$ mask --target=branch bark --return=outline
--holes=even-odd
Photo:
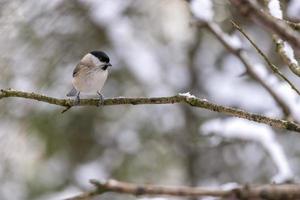
[[[275,200],[282,199],[289,200],[300,199],[300,185],[294,184],[275,185],[271,185],[251,186],[247,185],[243,187],[239,187],[230,190],[216,189],[201,187],[164,186],[150,185],[140,185],[124,182],[113,180],[109,180],[105,182],[101,182],[94,180],[89,181],[96,187],[96,189],[64,200],[79,200],[88,199],[101,194],[108,192],[113,192],[125,194],[140,195],[160,195],[177,196],[194,197],[207,196],[228,198],[229,197],[234,197],[238,199],[252,199]]]
[[[225,106],[217,104],[210,102],[205,99],[202,99],[186,93],[187,94],[179,94],[174,96],[164,97],[149,97],[151,98],[143,97],[129,98],[121,97],[115,98],[105,99],[102,106],[131,104],[131,105],[154,104],[167,104],[184,103],[194,107],[202,108],[216,112],[222,113],[233,116],[246,119],[252,121],[269,125],[273,127],[298,132],[300,133],[300,124],[291,121],[272,118],[262,115],[252,113],[239,109]],[[51,104],[69,108],[75,105],[75,100],[71,99],[61,99],[50,97],[44,95],[14,90],[10,89],[6,90],[1,89],[0,92],[0,100],[4,98],[15,97],[24,98],[43,102]],[[75,106],[97,106],[99,99],[81,99],[80,103]]]

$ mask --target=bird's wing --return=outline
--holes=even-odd
[[[77,76],[79,71],[84,70],[85,70],[90,67],[80,62],[81,63],[77,64],[78,65],[74,68],[73,73],[73,77],[76,77]]]

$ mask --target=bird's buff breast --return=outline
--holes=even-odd
[[[106,80],[108,75],[108,71],[107,70],[103,71],[104,70],[100,70],[90,73],[83,73],[73,78],[73,84],[76,90],[85,93],[95,93],[103,88],[103,86]]]

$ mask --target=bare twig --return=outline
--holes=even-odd
[[[152,97],[148,98],[144,97],[130,98],[121,97],[115,98],[105,99],[102,106],[130,104],[132,105],[153,104],[166,104],[185,103],[191,106],[205,109],[210,110],[216,112],[222,113],[256,122],[263,123],[274,127],[293,131],[300,132],[300,125],[292,121],[283,120],[269,117],[244,111],[240,109],[224,106],[216,104],[209,102],[205,99],[203,99],[187,94],[178,94],[178,95],[166,97]],[[47,103],[64,107],[71,107],[75,105],[75,100],[69,99],[61,99],[50,97],[44,95],[38,94],[31,92],[31,93],[9,89],[10,90],[0,90],[0,99],[11,97],[16,97],[30,99]],[[81,99],[79,104],[76,106],[97,106],[99,99]]]
[[[230,0],[233,5],[237,7],[237,11],[238,10],[243,14],[250,17],[251,19],[257,23],[262,25],[270,30],[274,33],[278,35],[284,40],[288,42],[297,49],[300,50],[300,37],[299,33],[291,28],[291,27],[281,20],[275,18],[269,14],[264,12],[251,0]]]
[[[234,189],[229,190],[200,187],[167,186],[147,185],[140,185],[124,182],[113,180],[109,180],[105,182],[100,182],[95,180],[91,180],[91,183],[97,188],[89,192],[84,193],[80,195],[65,199],[66,200],[79,200],[88,199],[97,195],[100,195],[107,192],[113,192],[125,194],[130,194],[138,196],[141,195],[159,195],[178,196],[195,197],[208,196],[228,198],[229,197],[236,197],[233,199],[254,199],[275,200],[282,199],[289,200],[300,199],[300,185],[293,184],[277,185],[271,185],[251,186],[247,185],[243,187],[238,187]]]
[[[244,65],[246,69],[248,74],[265,88],[273,98],[286,117],[287,118],[292,118],[292,117],[291,111],[289,107],[275,91],[259,76],[253,68],[248,59],[248,58],[242,49],[237,49],[232,46],[223,36],[223,32],[219,26],[213,23],[207,23],[206,26],[211,33],[221,42],[226,49],[237,57]]]
[[[232,21],[233,26],[242,34],[244,35],[244,36],[252,45],[262,57],[275,74],[276,74],[290,85],[290,87],[300,95],[300,91],[296,88],[290,80],[281,73],[277,66],[272,63],[269,59],[255,43],[245,32],[239,25]]]

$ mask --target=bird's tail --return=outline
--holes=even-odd
[[[73,87],[67,94],[68,95],[65,95],[69,97],[76,96],[77,92],[77,90]]]

